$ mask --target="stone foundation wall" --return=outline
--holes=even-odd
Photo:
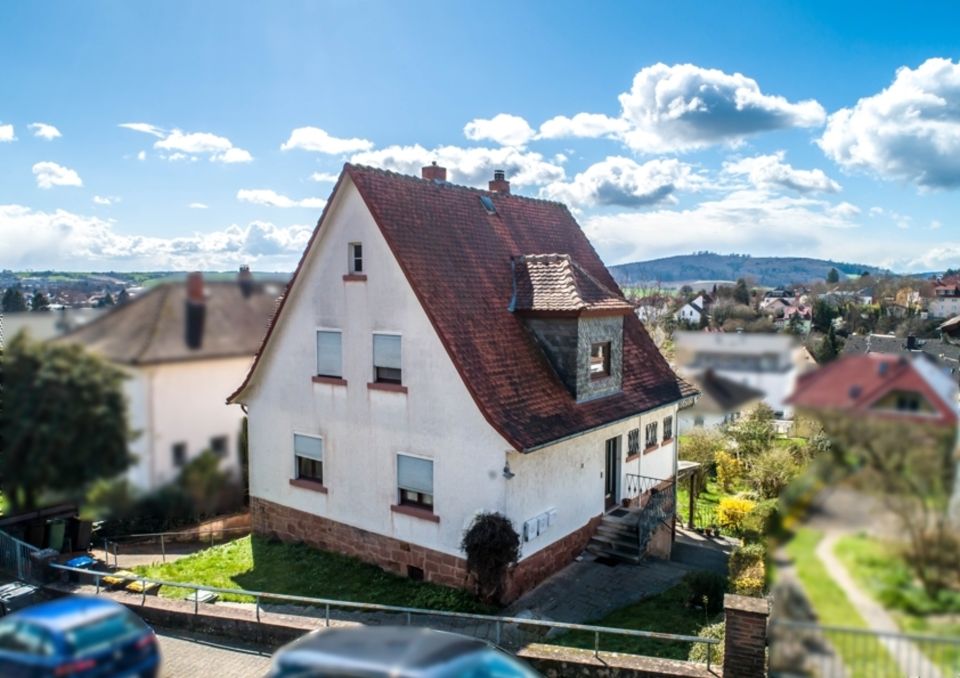
[[[250,497],[250,510],[252,529],[255,534],[276,538],[286,542],[302,542],[315,548],[341,553],[378,566],[387,571],[403,576],[409,576],[409,567],[420,568],[425,581],[458,588],[468,588],[469,582],[465,559],[364,530],[255,497]],[[602,517],[597,516],[587,524],[521,562],[510,574],[503,602],[510,602],[568,564],[583,551]]]

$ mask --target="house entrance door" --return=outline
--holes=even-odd
[[[605,506],[606,510],[611,508],[617,503],[617,489],[620,472],[620,436],[606,440],[605,445],[604,491]]]

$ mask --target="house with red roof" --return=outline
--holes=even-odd
[[[673,479],[677,472],[676,420],[679,407],[693,403],[697,391],[671,370],[567,208],[562,204],[513,195],[500,171],[485,191],[447,183],[445,169],[432,165],[418,178],[350,164],[343,170],[245,380],[228,399],[248,410],[251,512],[254,531],[352,555],[402,575],[455,586],[466,584],[466,566],[460,545],[464,530],[479,511],[497,511],[509,517],[522,539],[522,558],[512,574],[508,597],[513,597],[569,563],[596,537],[593,547],[615,553],[619,539],[601,540],[596,528],[616,510],[634,532],[631,548],[643,544],[663,555],[669,554]],[[640,517],[653,503],[662,514],[652,521]]]
[[[869,416],[911,423],[919,423],[950,427],[956,427],[958,422],[957,401],[957,382],[930,357],[922,353],[912,356],[881,353],[867,353],[858,355],[845,355],[838,359],[800,377],[789,402],[799,409],[814,412],[842,412],[857,416]]]

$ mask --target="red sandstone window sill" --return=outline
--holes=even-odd
[[[312,480],[296,478],[289,480],[289,484],[292,486],[325,494],[329,493],[328,490],[322,483]]]
[[[674,440],[673,437],[669,437],[671,438],[666,438],[661,442],[661,446],[664,446],[672,444]]]
[[[428,510],[404,505],[395,505],[391,505],[391,511],[397,513],[425,520],[436,523],[440,523],[440,517]]]
[[[631,454],[627,456],[626,460],[626,463],[629,463],[638,459],[642,456],[640,453],[634,453],[636,454]]]
[[[642,454],[646,455],[647,454],[652,452],[658,449],[659,445],[655,444],[653,445],[648,446],[643,450]]]
[[[399,384],[373,382],[368,382],[367,386],[369,390],[377,390],[389,392],[404,393],[405,395],[408,391],[406,386]]]
[[[318,375],[314,375],[311,379],[313,383],[324,384],[339,386],[347,386],[347,382],[344,378]]]
[[[368,279],[366,274],[358,274],[343,274],[343,282],[364,282]]]

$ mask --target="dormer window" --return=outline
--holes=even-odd
[[[610,376],[611,372],[610,358],[611,352],[611,342],[601,342],[591,344],[590,373],[591,379],[602,379]]]
[[[362,274],[364,270],[363,267],[363,259],[362,244],[358,242],[349,243],[349,258],[348,265],[350,274]]]

